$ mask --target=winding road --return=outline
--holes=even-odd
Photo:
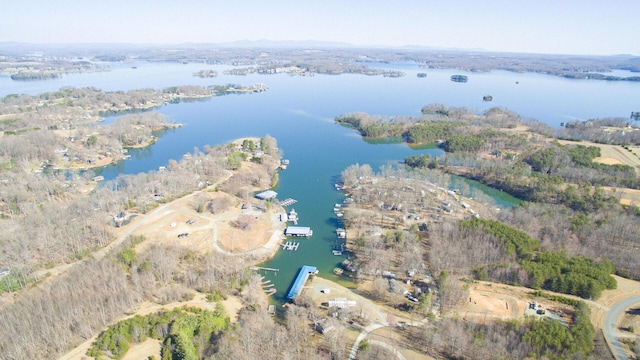
[[[134,232],[139,228],[168,214],[174,212],[169,208],[178,200],[182,200],[191,198],[203,192],[213,189],[220,184],[228,180],[233,176],[233,172],[227,170],[227,174],[216,182],[203,189],[197,190],[178,199],[161,205],[147,214],[129,214],[137,217],[128,225],[126,230],[122,233],[113,241],[102,248],[92,253],[90,258],[97,259],[101,259],[112,249],[118,246]],[[42,279],[48,276],[59,275],[64,273],[85,260],[84,259],[72,263],[62,264],[49,269],[45,269],[34,272],[33,277],[36,279]]]
[[[630,358],[618,338],[625,335],[618,333],[616,325],[617,321],[625,310],[637,304],[640,304],[640,296],[634,296],[622,300],[611,306],[605,317],[603,332],[604,330],[604,335],[614,356],[618,360],[625,360]]]

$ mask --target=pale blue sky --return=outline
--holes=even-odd
[[[10,0],[3,3],[0,25],[0,40],[39,43],[142,43],[175,44],[190,42],[218,43],[239,40],[315,40],[351,43],[357,45],[392,46],[415,45],[497,51],[568,54],[640,54],[640,28],[637,19],[640,14],[640,0],[483,0],[394,1],[360,0],[285,1],[211,0]]]

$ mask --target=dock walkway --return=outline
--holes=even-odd
[[[249,268],[252,270],[256,270],[257,271],[261,270],[277,272],[279,271],[279,269],[271,268],[261,267],[257,266],[253,266]]]
[[[284,200],[279,202],[281,206],[286,207],[294,204],[297,203],[297,200],[290,198],[288,198]]]

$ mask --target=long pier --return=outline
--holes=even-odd
[[[261,267],[255,266],[251,266],[250,269],[253,270],[257,270],[257,271],[261,270],[277,272],[279,271],[279,269],[273,268]]]

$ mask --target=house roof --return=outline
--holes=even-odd
[[[276,192],[272,190],[269,190],[262,192],[255,195],[256,198],[264,200],[274,198],[277,196],[277,192]]]

